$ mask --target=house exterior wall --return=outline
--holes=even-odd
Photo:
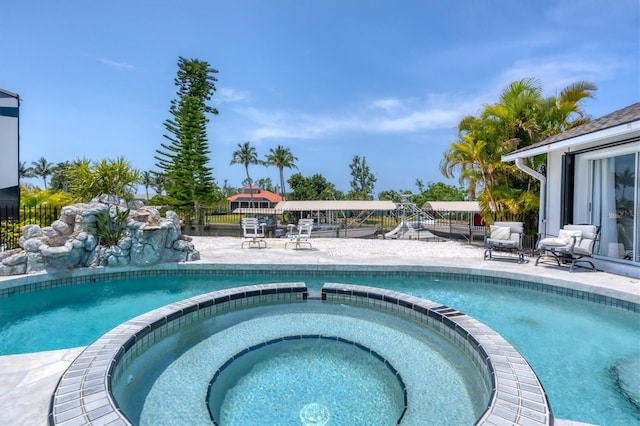
[[[547,210],[547,234],[557,235],[562,226],[561,219],[561,205],[559,201],[562,199],[563,192],[561,174],[562,176],[562,160],[563,152],[554,151],[548,154],[547,163],[547,190],[546,194],[547,198],[546,202]]]
[[[19,185],[19,101],[19,95],[0,89],[0,151],[3,155],[0,155],[0,220],[6,220],[7,212],[11,209],[17,210],[20,198]]]
[[[503,161],[516,161],[547,153],[544,199],[540,204],[547,207],[540,213],[545,222],[541,227],[541,232],[556,235],[563,226],[569,224],[592,224],[598,226],[600,231],[594,250],[594,262],[599,270],[640,278],[640,103],[636,103],[595,120],[588,124],[571,129],[525,149],[503,156]]]

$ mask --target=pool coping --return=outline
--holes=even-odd
[[[49,425],[132,425],[119,408],[111,393],[111,380],[118,378],[132,361],[150,346],[160,341],[182,327],[200,319],[235,310],[272,303],[289,303],[305,301],[309,295],[305,283],[278,283],[239,287],[211,292],[173,303],[141,315],[118,326],[106,333],[83,351],[63,374],[51,398],[49,417]],[[553,424],[553,416],[544,390],[533,370],[519,352],[495,331],[464,313],[432,301],[380,288],[326,282],[322,289],[322,300],[331,303],[346,303],[383,310],[415,320],[437,332],[462,349],[479,369],[490,393],[489,406],[475,424],[512,424],[547,425]]]
[[[452,308],[433,301],[395,291],[366,286],[335,283],[325,283],[322,289],[322,298],[333,303],[350,304],[378,309],[408,318],[423,324],[442,335],[464,352],[478,369],[487,386],[490,390],[490,401],[485,411],[474,424],[478,425],[518,424],[535,425],[553,425],[553,415],[544,389],[533,370],[521,354],[497,332],[474,318]]]

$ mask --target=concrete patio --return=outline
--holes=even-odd
[[[451,241],[427,242],[407,240],[313,239],[311,249],[284,249],[284,239],[267,239],[267,248],[240,249],[241,239],[228,237],[204,238],[194,238],[194,243],[201,255],[201,260],[193,263],[210,265],[223,264],[260,264],[315,265],[414,265],[441,267],[456,267],[520,277],[535,276],[537,280],[546,280],[569,287],[640,303],[640,279],[584,270],[569,273],[567,267],[535,266],[531,258],[526,258],[525,264],[519,264],[511,259],[498,259],[484,262],[482,246]],[[73,348],[61,350],[0,357],[0,425],[46,425],[49,400],[61,375],[83,348]],[[575,422],[556,420],[557,425],[579,425]],[[11,282],[11,278],[2,277],[0,283],[6,285]]]

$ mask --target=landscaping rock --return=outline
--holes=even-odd
[[[175,212],[169,211],[164,219],[156,208],[146,207],[140,201],[128,203],[112,195],[104,195],[89,202],[66,206],[61,209],[61,217],[49,226],[42,228],[37,225],[26,225],[20,238],[21,249],[9,252],[2,252],[0,259],[0,275],[16,275],[39,272],[46,269],[57,270],[81,267],[92,267],[99,266],[118,267],[127,265],[144,266],[167,262],[177,262],[199,260],[200,256],[188,237],[181,234],[179,217]],[[113,223],[119,212],[128,210],[128,219],[121,230],[118,243],[108,247],[97,232],[97,219],[105,210],[109,210],[109,215]]]

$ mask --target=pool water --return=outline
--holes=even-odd
[[[123,413],[136,425],[207,424],[212,412],[214,419],[223,419],[217,424],[253,426],[259,417],[265,425],[300,424],[299,413],[307,404],[320,404],[333,419],[330,424],[369,425],[391,425],[403,415],[403,424],[441,424],[443,418],[451,425],[472,425],[487,407],[490,392],[477,369],[463,351],[435,331],[418,324],[387,313],[362,308],[309,301],[310,302],[248,309],[193,323],[145,352],[113,380],[113,396]],[[307,335],[307,339],[287,340],[280,346],[279,337]],[[379,358],[346,342],[353,342],[375,351]],[[331,341],[329,345],[317,336],[340,337],[343,342]],[[403,414],[405,397],[403,388],[391,369],[396,371],[406,387],[406,410]],[[235,359],[238,353],[256,346],[262,346]],[[208,394],[209,411],[202,402]],[[206,389],[213,377],[213,385]]]
[[[279,342],[278,347],[268,346],[254,355],[260,356],[261,361],[253,363],[243,359],[236,361],[241,365],[227,367],[226,375],[231,377],[217,379],[235,381],[232,387],[222,386],[220,394],[225,396],[220,400],[210,397],[208,401],[212,413],[217,411],[218,425],[253,425],[259,418],[266,424],[290,425],[294,426],[334,424],[339,425],[392,425],[399,419],[404,409],[404,398],[396,378],[386,366],[377,359],[351,344],[317,339]]]
[[[640,424],[640,411],[619,392],[610,368],[622,361],[640,357],[640,315],[568,297],[508,286],[439,280],[428,278],[382,278],[360,277],[353,273],[327,278],[294,273],[275,277],[271,274],[260,277],[235,277],[137,278],[133,280],[113,281],[62,287],[8,297],[0,299],[0,354],[14,354],[87,345],[114,326],[134,316],[166,304],[202,293],[242,285],[271,282],[304,281],[311,289],[319,289],[324,281],[363,284],[387,288],[430,299],[455,308],[485,323],[503,336],[523,354],[537,374],[548,395],[555,417],[594,424],[629,425]]]

